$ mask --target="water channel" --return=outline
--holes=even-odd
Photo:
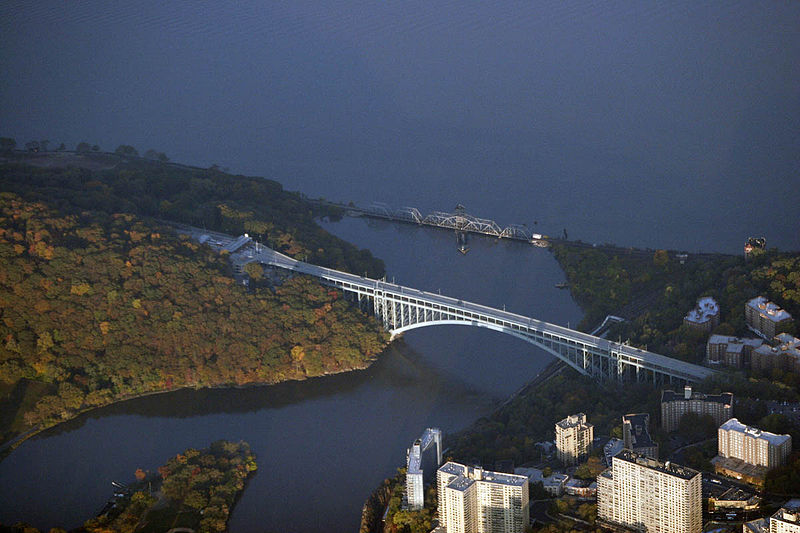
[[[550,356],[522,341],[487,330],[458,326],[417,329],[389,348],[372,367],[365,371],[267,387],[227,390],[186,391],[137,399],[94,411],[29,440],[0,464],[0,521],[10,523],[22,518],[41,528],[77,526],[99,509],[112,492],[111,480],[130,481],[136,468],[155,469],[170,456],[190,446],[202,447],[219,438],[248,440],[258,457],[259,468],[232,514],[230,529],[233,533],[339,531],[356,531],[363,502],[374,487],[404,462],[405,447],[429,424],[451,432],[466,428],[531,379],[550,360]],[[454,233],[348,218],[325,227],[362,247],[367,247],[386,261],[388,276],[408,285],[508,309],[564,325],[577,323],[582,314],[567,293],[554,287],[564,276],[549,252],[526,245],[473,238],[469,254],[459,254]]]

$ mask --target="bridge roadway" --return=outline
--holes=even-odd
[[[341,289],[364,307],[370,308],[393,337],[415,328],[436,325],[468,325],[488,328],[518,337],[539,347],[561,359],[580,373],[603,380],[650,382],[656,384],[681,384],[700,381],[714,374],[713,370],[546,322],[506,311],[433,293],[318,266],[296,260],[261,245],[258,250],[249,248],[232,256],[233,261],[241,266],[249,262],[257,261],[263,264],[315,277],[327,285]]]

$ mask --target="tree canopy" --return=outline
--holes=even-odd
[[[10,385],[24,379],[45,384],[45,395],[18,417],[14,433],[31,426],[46,426],[71,417],[79,411],[141,393],[187,387],[272,383],[365,367],[385,345],[388,338],[374,319],[356,310],[337,293],[301,276],[289,279],[274,290],[259,287],[250,292],[233,281],[228,260],[207,247],[177,236],[170,228],[145,221],[132,214],[110,214],[87,211],[64,215],[43,203],[26,201],[13,194],[0,192],[0,368],[0,380]],[[4,427],[4,437],[10,436],[12,428]]]
[[[237,235],[246,233],[277,250],[296,258],[301,258],[320,265],[376,278],[384,276],[384,264],[367,250],[361,250],[323,230],[315,221],[314,217],[342,215],[338,209],[310,202],[299,194],[285,191],[279,183],[264,178],[236,176],[215,170],[193,168],[143,159],[120,159],[107,154],[86,153],[81,156],[107,165],[110,161],[114,168],[103,170],[90,170],[86,168],[38,168],[20,163],[0,164],[0,190],[13,192],[28,200],[48,202],[63,210],[79,214],[82,210],[101,211],[108,214],[127,213],[179,222]]]

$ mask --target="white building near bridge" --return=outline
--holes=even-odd
[[[417,510],[424,508],[424,486],[426,481],[425,476],[432,480],[434,471],[442,464],[442,431],[437,428],[427,428],[421,437],[415,440],[412,446],[407,452],[406,495],[408,509]]]
[[[439,527],[433,531],[437,533],[522,533],[529,524],[529,507],[528,480],[526,476],[489,471],[452,462],[448,462],[437,471],[437,478]]]

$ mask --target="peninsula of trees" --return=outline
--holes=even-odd
[[[227,523],[232,509],[245,486],[246,479],[257,469],[255,456],[246,442],[233,442],[221,440],[213,443],[209,448],[199,450],[190,448],[173,457],[153,472],[137,469],[135,473],[136,480],[125,492],[115,496],[98,516],[87,521],[84,526],[72,531],[83,533],[160,533],[177,528],[186,528],[202,533],[219,533],[227,530]],[[10,526],[0,526],[0,533],[39,533],[38,529],[21,523]],[[64,529],[54,527],[49,533],[66,533]]]
[[[167,168],[162,163],[122,161],[117,167],[98,171],[81,168],[36,168],[18,163],[0,165],[0,217],[0,430],[3,440],[71,418],[82,411],[138,395],[187,387],[232,386],[280,382],[367,367],[389,340],[378,324],[346,303],[338,293],[298,276],[274,288],[258,286],[249,290],[234,281],[227,258],[181,236],[149,215],[197,223],[232,233],[248,231],[285,252],[356,272],[382,273],[382,262],[321,230],[311,218],[322,213],[296,194],[285,193],[277,183],[255,178],[239,178],[218,172]]]

